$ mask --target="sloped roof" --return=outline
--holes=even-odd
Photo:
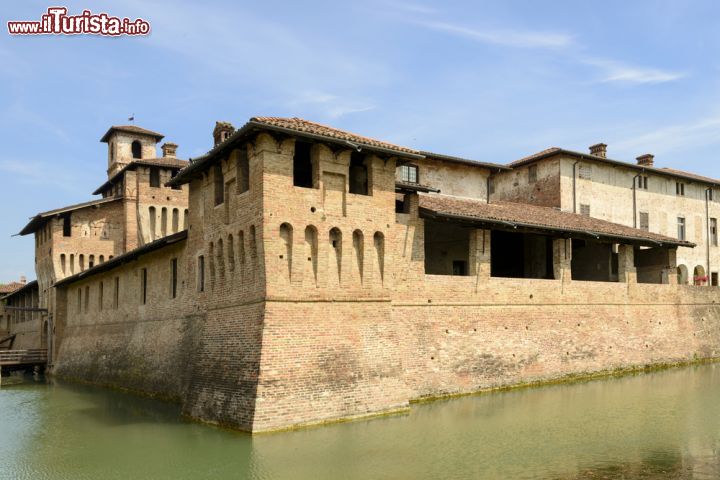
[[[24,284],[16,282],[13,282],[13,284],[19,284],[20,286],[14,290],[6,294],[0,293],[0,299],[5,300],[20,294],[28,290],[33,289],[37,290],[39,289],[37,280],[33,280]]]
[[[117,126],[111,126],[108,130],[99,141],[103,142],[107,142],[111,134],[115,131],[120,131],[135,134],[150,136],[155,137],[156,141],[160,141],[165,136],[161,134],[141,127],[133,125],[121,125]]]
[[[52,210],[40,213],[31,218],[29,223],[17,234],[20,235],[26,235],[34,232],[40,227],[46,223],[49,218],[60,214],[85,208],[97,206],[108,203],[120,200],[120,198],[102,198]]]
[[[184,230],[173,234],[169,235],[124,253],[116,256],[109,260],[71,276],[66,277],[54,283],[53,286],[61,286],[70,284],[94,275],[100,273],[111,270],[121,265],[134,260],[145,254],[152,252],[184,240],[187,238],[188,231]]]
[[[101,194],[119,180],[127,170],[131,170],[140,165],[145,166],[158,166],[170,168],[177,168],[181,169],[186,167],[190,163],[186,160],[179,159],[174,157],[158,157],[160,158],[138,159],[134,160],[117,172],[93,192],[93,195]]]
[[[0,284],[0,296],[6,295],[12,293],[21,288],[25,285],[25,283],[17,282],[9,282],[11,283],[4,284]]]
[[[683,171],[665,167],[661,168],[652,166],[645,166],[586,153],[569,150],[557,147],[552,147],[541,151],[512,162],[508,166],[512,168],[516,168],[542,159],[551,157],[558,154],[562,154],[584,160],[593,161],[627,168],[641,172],[648,172],[657,174],[662,176],[681,179],[691,181],[698,181],[710,184],[716,186],[720,186],[720,180],[714,179]]]
[[[497,201],[488,204],[483,201],[444,195],[419,193],[419,206],[424,217],[441,217],[496,225],[512,229],[520,227],[567,234],[571,237],[596,238],[604,238],[622,243],[630,243],[649,246],[674,246],[695,247],[693,243],[638,229],[578,214],[563,211],[553,208],[520,203]]]
[[[430,159],[436,159],[453,163],[463,164],[472,166],[483,167],[492,170],[511,170],[511,168],[505,165],[494,163],[468,159],[459,157],[425,151],[424,151],[419,152]]]
[[[419,151],[387,142],[367,137],[296,117],[291,118],[273,117],[252,117],[251,121],[273,127],[276,127],[302,133],[307,133],[335,139],[342,140],[363,146],[378,147],[388,150],[414,154],[420,154]]]

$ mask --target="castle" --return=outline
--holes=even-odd
[[[255,432],[406,410],[412,401],[573,375],[717,357],[720,346],[720,328],[717,290],[720,262],[717,235],[719,181],[676,170],[655,167],[651,154],[628,163],[607,158],[605,144],[593,145],[588,153],[552,148],[504,166],[403,147],[296,118],[254,117],[239,129],[218,121],[213,133],[215,146],[205,155],[188,162],[175,158],[176,145],[165,143],[161,159],[154,156],[161,135],[135,126],[112,127],[101,140],[108,143],[108,180],[95,192],[101,199],[36,215],[20,233],[35,233],[39,302],[49,312],[35,328],[51,350],[51,372],[58,376],[150,394],[179,402],[189,417]]]

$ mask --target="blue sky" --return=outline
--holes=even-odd
[[[203,154],[211,145],[211,131],[217,119],[240,125],[253,115],[298,116],[412,147],[502,164],[553,145],[582,150],[599,141],[607,142],[609,157],[630,161],[645,152],[656,154],[656,163],[720,178],[720,66],[719,3],[711,1],[544,1],[451,2],[366,0],[361,2],[317,1],[162,1],[145,0],[42,2],[27,0],[3,0],[0,47],[0,203],[4,208],[0,231],[0,282],[24,275],[34,279],[33,239],[13,236],[37,212],[91,199],[90,193],[104,181],[107,147],[98,140],[111,124],[124,124],[133,112],[138,125],[158,131],[180,145],[178,155],[185,158]],[[4,28],[7,20],[37,20],[47,7],[60,3],[76,14],[84,9],[151,21],[152,32],[148,37],[10,37]]]

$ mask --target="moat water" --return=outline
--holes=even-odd
[[[182,420],[176,406],[107,390],[59,383],[28,383],[0,388],[0,479],[64,479],[436,479],[720,479],[720,363],[632,376],[480,395],[413,406],[410,414],[254,437]]]

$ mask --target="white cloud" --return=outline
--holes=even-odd
[[[354,113],[358,113],[372,110],[376,108],[371,102],[341,97],[336,95],[323,92],[313,91],[302,92],[300,96],[288,102],[288,106],[293,109],[300,107],[304,110],[308,109],[316,111],[321,115],[330,119],[334,120],[346,115]]]
[[[447,22],[423,21],[412,22],[426,28],[484,43],[521,48],[559,48],[571,46],[574,39],[569,35],[561,33],[528,31],[504,29],[489,29],[471,28]]]
[[[583,59],[584,63],[600,68],[603,72],[599,82],[615,82],[635,84],[660,83],[673,81],[686,77],[685,73],[625,64],[618,61],[597,59]]]
[[[720,129],[720,115],[709,116],[695,122],[665,126],[643,134],[635,135],[619,142],[614,142],[613,149],[631,155],[648,151],[658,154],[685,149],[720,144],[720,137],[718,133]]]

